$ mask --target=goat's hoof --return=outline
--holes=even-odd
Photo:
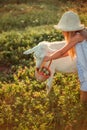
[[[51,87],[47,86],[46,87],[47,95],[50,93],[51,89]]]

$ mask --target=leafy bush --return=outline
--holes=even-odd
[[[24,50],[28,49],[34,46],[40,42],[40,41],[47,40],[45,41],[49,40],[47,41],[61,40],[62,38],[61,34],[52,29],[50,32],[50,30],[45,32],[44,28],[42,33],[41,29],[38,33],[38,29],[39,29],[38,27],[36,31],[36,28],[34,32],[34,30],[32,31],[31,29],[31,32],[29,28],[29,30],[25,30],[25,32],[21,32],[15,31],[17,32],[13,31],[9,32],[5,32],[0,35],[0,62],[1,64],[12,65],[22,64],[24,63],[26,58],[30,59],[28,61],[28,62],[32,59],[30,58],[34,58],[30,55],[26,57],[27,56],[23,55]]]
[[[46,90],[45,82],[41,83],[36,80],[34,75],[35,67],[35,63],[34,59],[32,55],[25,56],[23,53],[26,50],[38,44],[39,42],[44,40],[49,41],[56,41],[64,39],[60,32],[58,32],[52,28],[52,25],[46,25],[48,24],[52,24],[56,23],[63,12],[69,9],[74,8],[80,15],[82,22],[86,24],[86,4],[80,3],[82,4],[75,3],[73,8],[73,5],[69,0],[67,4],[63,0],[62,7],[60,2],[55,0],[45,1],[41,0],[41,1],[37,0],[37,5],[35,0],[31,1],[24,0],[22,1],[17,0],[9,1],[5,0],[0,2],[4,3],[5,1],[5,5],[1,4],[0,7],[0,29],[2,33],[0,35],[0,70],[2,66],[6,70],[0,71],[0,130],[59,130],[78,130],[78,129],[82,130],[86,130],[87,126],[87,106],[79,103],[79,93],[80,95],[79,88],[80,88],[77,74],[65,74],[59,73],[55,74],[54,79],[53,86],[52,90],[49,95],[46,95]],[[6,30],[17,29],[23,30],[21,31],[8,31]],[[18,4],[21,2],[29,2],[29,5],[22,4]],[[17,4],[10,4],[6,5],[6,2],[13,2],[11,3],[17,2]],[[33,5],[30,3],[34,2]],[[4,31],[8,32],[2,32]]]
[[[30,5],[32,4],[19,4],[21,5],[13,4],[7,4],[9,5],[4,5],[6,6],[2,7],[1,11],[2,10],[0,13],[1,20],[0,21],[0,30],[3,31],[3,30],[5,31],[13,29],[21,29],[19,30],[23,29],[28,26],[32,27],[35,26],[43,25],[52,24],[57,22],[58,18],[56,20],[57,14],[55,6],[52,6],[52,7],[42,4],[43,5],[34,4]]]
[[[86,4],[82,2],[81,1],[79,5],[79,3],[75,1],[66,1],[66,3],[65,3],[61,1],[51,1],[53,0],[48,1],[44,1],[42,0],[37,2],[33,1],[30,0],[27,4],[22,4],[24,3],[18,4],[11,4],[13,3],[6,4],[1,6],[0,13],[0,32],[14,29],[20,29],[20,30],[24,29],[28,26],[30,27],[34,27],[42,25],[47,25],[56,24],[59,20],[63,13],[68,10],[72,10],[72,9],[76,11],[81,16],[82,24],[83,22],[86,26],[87,24],[86,20],[87,18],[86,13],[87,11]]]
[[[61,34],[61,32],[57,32],[53,29],[46,30],[46,27],[42,27],[42,31],[40,27],[36,27],[35,30],[31,28],[27,29],[23,32],[14,31],[8,32],[3,32],[0,36],[0,63],[5,65],[11,65],[11,67],[8,71],[4,71],[0,73],[0,128],[3,130],[31,130],[39,130],[37,129],[44,130],[58,130],[56,129],[64,130],[68,130],[72,129],[77,130],[79,129],[84,130],[87,126],[86,124],[87,120],[86,106],[82,106],[79,102],[79,84],[77,74],[65,74],[57,73],[54,78],[53,88],[51,92],[47,97],[45,89],[46,88],[45,83],[40,83],[35,79],[34,75],[35,65],[32,55],[28,56],[23,56],[23,51],[34,46],[39,42],[43,40],[53,41],[58,40],[62,40],[63,38]],[[82,122],[84,122],[83,124],[82,126]],[[81,123],[81,127],[80,129],[80,125]]]
[[[55,80],[53,85],[53,89],[49,95],[47,97],[45,89],[45,84],[43,83],[39,84],[34,77],[34,68],[32,67],[23,67],[19,66],[15,72],[13,67],[9,75],[12,75],[14,81],[8,80],[10,81],[4,81],[2,84],[0,81],[0,128],[4,128],[2,130],[6,129],[6,130],[10,128],[11,125],[13,130],[27,130],[32,129],[39,130],[37,129],[52,130],[57,130],[58,128],[61,130],[66,130],[73,128],[74,130],[78,130],[79,126],[79,125],[83,120],[84,122],[83,126],[81,123],[82,128],[81,130],[86,127],[87,116],[86,110],[87,108],[82,106],[79,102],[79,85],[77,79],[77,75],[72,75],[74,74],[69,75],[65,74],[59,74],[55,75]]]

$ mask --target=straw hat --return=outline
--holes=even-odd
[[[84,29],[84,25],[82,23],[81,25],[80,19],[78,15],[72,11],[68,11],[64,13],[59,22],[57,25],[54,25],[55,30],[56,29],[61,29],[63,31],[76,31]]]

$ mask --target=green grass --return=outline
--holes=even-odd
[[[82,21],[86,26],[87,24],[87,20],[86,11],[87,13],[86,3],[77,4],[79,3],[77,2],[73,2],[67,1],[66,3],[64,2],[59,2],[53,1],[55,2],[49,1],[41,1],[39,2],[32,2],[25,4],[26,3],[16,4],[4,4],[0,9],[0,28],[1,32],[4,31],[15,29],[19,29],[22,30],[26,28],[27,26],[32,27],[43,25],[46,25],[57,24],[61,16],[64,12],[68,10],[72,10],[77,11],[80,16]]]
[[[21,31],[13,31],[3,32],[0,36],[0,63],[3,63],[4,67],[9,67],[4,71],[0,72],[0,126],[1,130],[9,130],[7,129],[16,130],[39,130],[37,129],[44,130],[68,130],[72,129],[73,130],[78,130],[81,126],[80,130],[84,130],[87,126],[87,117],[86,106],[83,106],[80,102],[79,95],[80,93],[79,88],[80,90],[80,85],[79,83],[77,74],[68,74],[56,73],[54,77],[53,86],[52,90],[48,96],[46,93],[46,86],[45,82],[41,83],[37,81],[34,75],[35,67],[35,62],[32,56],[33,55],[25,56],[23,55],[23,51],[36,45],[39,41],[46,40],[52,41],[57,40],[62,40],[61,32],[56,32],[53,28],[46,26],[42,26],[40,27],[26,28],[25,31],[19,32]]]
[[[29,2],[25,0],[19,4],[15,3],[16,0],[10,2],[9,0],[7,5],[7,1],[3,1],[3,4],[0,5],[0,63],[0,67],[5,67],[5,70],[0,72],[0,130],[87,130],[87,106],[80,103],[80,86],[77,74],[70,74],[56,73],[54,77],[53,86],[52,90],[49,95],[46,95],[46,86],[45,82],[41,83],[36,80],[34,75],[35,67],[35,63],[34,59],[32,55],[26,56],[23,55],[23,51],[34,46],[40,42],[44,40],[49,41],[53,41],[62,40],[63,38],[60,31],[56,31],[53,27],[54,24],[57,24],[62,14],[66,11],[71,9],[77,12],[80,16],[82,23],[87,24],[87,18],[86,14],[87,10],[86,3],[75,1],[75,2],[60,0],[62,1],[52,0],[33,0]]]

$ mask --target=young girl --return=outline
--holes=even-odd
[[[65,56],[66,53],[72,57],[73,60],[74,56],[78,57],[77,58],[77,66],[79,78],[81,85],[81,91],[80,98],[81,102],[86,102],[87,104],[87,32],[84,26],[84,25],[81,24],[79,17],[77,14],[71,11],[68,11],[64,13],[60,20],[58,24],[54,26],[57,29],[61,29],[62,31],[67,44],[61,49],[49,55],[45,56],[43,62],[46,62],[50,60],[54,60],[61,57]]]

